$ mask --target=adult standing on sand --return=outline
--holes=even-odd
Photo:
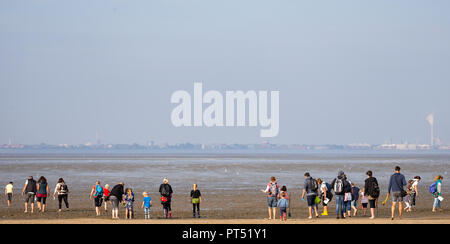
[[[62,202],[64,201],[66,208],[69,209],[68,196],[69,191],[68,187],[63,178],[59,178],[59,179],[56,185],[53,195],[53,199],[55,199],[57,193],[58,197],[58,205],[59,207],[58,212],[61,212],[62,210]]]
[[[342,170],[338,172],[338,176],[332,181],[331,185],[333,188],[335,194],[336,204],[336,211],[337,219],[341,219],[340,218],[344,219],[345,207],[344,202],[345,194],[345,190],[348,185],[348,182],[344,179],[345,174]]]
[[[49,189],[48,185],[47,180],[44,176],[41,176],[38,181],[37,184],[37,202],[39,211],[44,212],[45,212],[46,205],[46,201],[49,193],[50,192]]]
[[[310,176],[310,173],[306,172],[304,175],[305,179],[304,183],[304,187],[302,193],[301,199],[304,200],[305,194],[307,198],[307,202],[309,213],[309,219],[312,219],[312,209],[314,208],[315,217],[317,218],[319,217],[317,204],[315,202],[316,197],[318,196],[318,192],[319,188],[317,181]]]
[[[419,195],[419,193],[418,186],[421,179],[421,177],[419,176],[415,176],[413,180],[415,180],[414,181],[411,187],[410,198],[411,196],[411,210],[414,211],[415,211],[416,199]]]
[[[100,181],[96,181],[96,183],[92,188],[90,195],[90,199],[94,198],[94,203],[96,211],[96,215],[99,216],[101,215],[101,210],[103,199],[103,188],[101,185]]]
[[[23,212],[27,213],[28,211],[28,204],[31,204],[31,213],[35,212],[34,211],[34,202],[37,190],[36,182],[31,175],[26,182],[24,187],[22,191],[22,196],[25,196],[24,202],[25,200],[25,211]]]
[[[363,196],[367,196],[369,204],[371,215],[370,219],[374,219],[375,217],[376,202],[379,197],[380,193],[379,185],[378,184],[377,180],[373,175],[372,170],[371,172],[370,170],[366,172],[367,179],[365,181],[365,185],[363,189]]]
[[[279,186],[274,176],[272,176],[265,190],[260,190],[263,192],[268,194],[267,196],[269,220],[274,219],[275,221],[276,215],[277,207],[279,191]]]
[[[400,167],[396,166],[394,170],[394,174],[391,175],[388,188],[388,193],[386,199],[383,203],[383,205],[384,205],[391,195],[391,190],[392,192],[392,201],[391,216],[391,220],[394,220],[395,214],[395,210],[398,202],[399,214],[399,219],[402,219],[403,203],[402,205],[403,200],[403,196],[404,198],[406,196],[406,192],[404,191],[403,187],[407,185],[406,180],[403,174],[400,173]]]
[[[171,208],[171,203],[173,192],[172,188],[167,178],[164,178],[163,180],[163,184],[160,185],[159,190],[159,191],[161,195],[161,203],[163,207],[164,214],[164,218],[170,218],[172,217]]]
[[[110,193],[110,197],[109,198],[111,202],[112,206],[112,219],[119,219],[119,214],[118,216],[119,210],[119,205],[122,200],[125,193],[124,190],[124,184],[125,183],[121,182],[119,184],[113,187]]]

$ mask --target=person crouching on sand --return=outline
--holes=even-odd
[[[125,214],[127,219],[133,219],[134,217],[134,213],[133,204],[135,200],[134,195],[134,194],[131,188],[128,188],[124,191],[126,192],[124,200],[125,206]]]
[[[286,194],[287,193],[283,192],[279,195],[281,195],[281,199],[277,202],[277,207],[281,208],[280,209],[280,220],[288,221],[287,220],[287,209],[289,209],[289,203],[287,199],[286,198]]]
[[[152,201],[148,193],[147,192],[143,192],[143,198],[142,202],[141,207],[142,208],[144,209],[144,213],[145,219],[150,219],[151,217],[150,213],[150,209],[152,202]]]
[[[279,186],[277,182],[276,183],[276,178],[272,176],[265,190],[260,190],[263,192],[268,194],[267,197],[268,206],[269,220],[274,219],[275,219],[279,192]]]
[[[112,219],[119,219],[119,204],[122,200],[125,193],[124,192],[124,184],[125,183],[121,182],[119,184],[114,186],[111,191],[110,194],[110,199],[112,206]]]

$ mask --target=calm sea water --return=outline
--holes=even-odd
[[[440,174],[444,176],[444,188],[449,187],[447,179],[450,162],[450,152],[385,152],[363,151],[316,151],[312,152],[244,151],[203,152],[189,151],[166,152],[130,151],[22,151],[0,150],[0,183],[3,187],[8,181],[14,181],[17,188],[23,187],[26,178],[31,175],[37,178],[42,175],[46,176],[49,182],[55,183],[59,177],[63,177],[75,191],[88,191],[96,180],[112,185],[123,180],[127,186],[140,190],[156,191],[163,178],[168,177],[174,189],[188,190],[192,183],[197,183],[205,190],[212,192],[219,190],[232,190],[237,187],[243,189],[258,190],[264,188],[270,177],[275,176],[281,185],[286,185],[292,188],[301,188],[303,181],[303,172],[310,172],[314,178],[321,178],[329,182],[337,175],[338,170],[344,170],[350,180],[358,185],[362,185],[365,178],[365,172],[370,169],[378,179],[382,187],[386,187],[395,165],[401,165],[403,174],[409,179],[417,175],[421,176],[424,184],[429,185],[435,175]]]

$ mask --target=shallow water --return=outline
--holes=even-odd
[[[344,170],[350,180],[358,185],[363,185],[366,170],[372,170],[383,188],[386,187],[390,176],[395,166],[400,165],[407,179],[420,175],[426,185],[430,184],[435,175],[440,174],[444,176],[444,189],[450,186],[446,180],[450,164],[450,154],[441,152],[425,153],[338,152],[284,153],[260,153],[256,152],[246,153],[171,153],[150,154],[149,153],[116,153],[16,153],[0,154],[0,184],[4,185],[10,181],[16,182],[16,188],[22,188],[26,179],[30,174],[36,178],[42,175],[46,176],[51,184],[55,183],[59,177],[63,177],[73,189],[88,191],[95,181],[99,180],[103,183],[113,185],[120,181],[124,181],[128,187],[155,192],[164,177],[168,177],[175,191],[179,190],[188,191],[193,183],[199,184],[203,190],[213,193],[219,190],[233,190],[237,188],[256,191],[264,188],[270,177],[275,176],[280,184],[296,189],[302,187],[304,172],[310,172],[314,178],[321,178],[328,182],[334,178],[339,170]]]

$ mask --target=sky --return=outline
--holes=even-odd
[[[185,143],[258,143],[267,140],[273,143],[300,144],[332,144],[402,142],[429,143],[429,126],[424,118],[432,111],[435,115],[435,132],[442,142],[450,145],[450,2],[445,0],[430,1],[390,0],[368,1],[311,1],[289,0],[282,1],[248,0],[244,1],[186,0],[140,1],[109,0],[49,1],[0,0],[0,144],[9,142],[27,144],[47,143],[51,144],[95,142],[97,130],[103,143]],[[170,116],[175,105],[170,103],[171,94],[178,89],[193,92],[194,82],[202,82],[204,90],[280,91],[280,129],[277,137],[268,139],[259,137],[260,127],[226,128],[173,127]]]

